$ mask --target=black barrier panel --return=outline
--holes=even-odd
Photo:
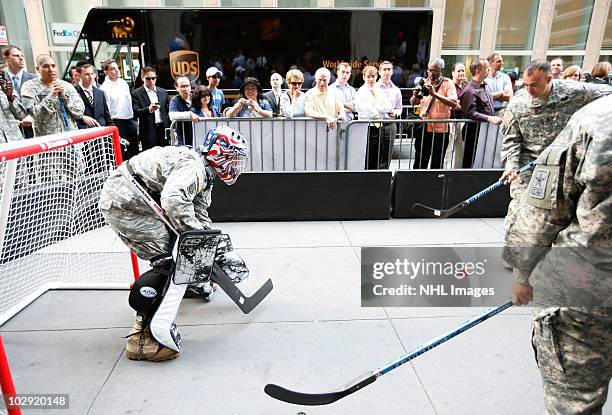
[[[243,173],[234,186],[228,186],[217,180],[213,189],[213,201],[208,213],[213,221],[286,221],[309,220],[346,220],[389,219],[390,213],[391,189],[392,176],[390,171],[349,172],[345,171],[328,171],[330,172]]]
[[[503,170],[401,170],[396,172],[394,182],[393,207],[393,217],[400,218],[424,217],[422,211],[412,212],[412,204],[418,203],[435,208],[446,209],[460,202],[477,193],[492,184],[500,178]],[[494,191],[453,215],[453,217],[505,217],[510,199],[508,187],[503,187]]]

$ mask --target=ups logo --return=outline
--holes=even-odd
[[[179,76],[187,76],[192,82],[199,78],[199,55],[197,52],[185,50],[182,50],[169,53],[169,60],[172,76],[175,80]]]

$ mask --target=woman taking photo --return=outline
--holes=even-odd
[[[273,114],[272,109],[269,103],[263,96],[262,89],[258,80],[252,77],[247,77],[240,87],[240,95],[234,106],[227,111],[227,117],[243,117],[247,118],[272,117]]]

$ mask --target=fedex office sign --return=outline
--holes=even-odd
[[[50,23],[51,27],[51,33],[54,45],[73,45],[77,42],[81,29],[81,24],[65,23]]]

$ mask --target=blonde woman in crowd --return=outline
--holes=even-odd
[[[362,70],[364,83],[357,92],[355,98],[355,106],[358,113],[359,119],[376,120],[382,120],[385,114],[389,113],[393,110],[393,106],[377,83],[378,73],[378,69],[373,66],[367,66]],[[378,169],[380,152],[389,150],[381,146],[382,123],[371,122],[368,128],[368,141],[366,161],[366,169]]]
[[[580,81],[582,77],[582,72],[581,68],[577,65],[573,65],[568,67],[562,72],[561,79],[565,80],[569,80]]]
[[[299,69],[290,69],[286,75],[286,81],[289,88],[281,93],[280,101],[281,115],[289,118],[304,117],[305,113],[304,114],[305,93],[301,90],[304,80],[304,75]]]

